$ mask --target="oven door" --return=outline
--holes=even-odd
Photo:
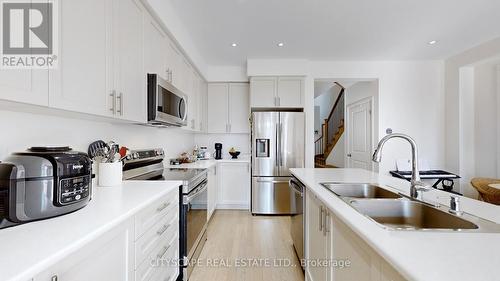
[[[175,88],[172,84],[161,78],[156,74],[148,74],[148,121],[150,124],[183,126],[187,125],[187,97],[179,89]]]
[[[205,180],[188,194],[183,195],[183,201],[181,213],[181,233],[180,237],[181,241],[181,247],[180,256],[181,260],[184,260],[184,274],[188,277],[193,268],[185,265],[192,264],[194,262],[188,263],[189,261],[198,259],[200,253],[206,240],[207,216],[207,181]]]

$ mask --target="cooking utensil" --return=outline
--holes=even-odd
[[[101,140],[97,140],[89,145],[88,150],[88,154],[90,158],[94,160],[97,157],[104,157],[104,149],[107,148],[107,144],[103,141]]]

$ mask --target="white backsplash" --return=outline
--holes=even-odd
[[[195,137],[195,144],[201,146],[208,146],[209,151],[212,152],[215,150],[214,147],[215,143],[223,143],[223,154],[226,158],[229,156],[228,151],[232,147],[241,152],[242,155],[246,154],[250,154],[251,149],[250,146],[250,134],[196,134]]]
[[[90,143],[99,139],[106,141],[112,140],[131,149],[154,148],[165,148],[167,159],[177,157],[182,151],[191,151],[194,145],[194,133],[177,128],[167,128],[162,129],[130,124],[118,124],[106,122],[61,117],[57,116],[5,111],[0,111],[0,132],[2,132],[0,139],[0,159],[7,157],[10,153],[22,151],[31,146],[52,145],[69,145],[75,150],[86,152]]]

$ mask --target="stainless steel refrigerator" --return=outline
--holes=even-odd
[[[294,214],[296,211],[296,205],[295,196],[290,193],[289,182],[291,175],[289,169],[294,168],[304,168],[305,134],[305,117],[303,112],[252,112],[252,187],[251,208],[252,214]]]

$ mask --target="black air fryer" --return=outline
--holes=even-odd
[[[222,159],[222,143],[215,143],[215,159],[218,160]]]

